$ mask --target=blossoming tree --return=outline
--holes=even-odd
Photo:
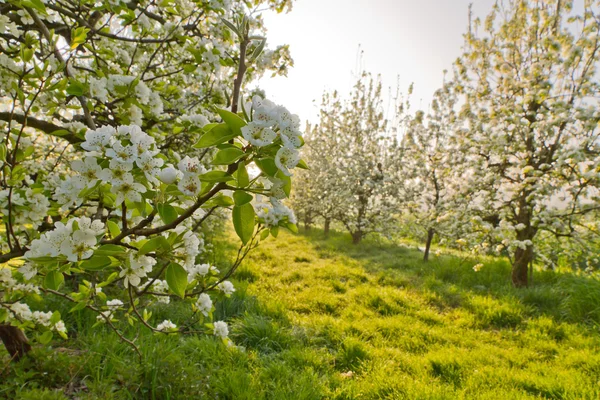
[[[338,116],[335,111],[340,110],[341,102],[338,93],[334,92],[323,94],[319,123],[313,126],[307,126],[304,138],[306,143],[304,149],[304,157],[310,162],[310,170],[300,170],[296,177],[296,186],[301,189],[294,192],[292,199],[294,210],[301,214],[306,226],[318,219],[322,221],[325,238],[329,236],[331,224],[339,213],[342,206],[339,196],[337,181],[339,177],[337,170],[340,166],[336,165],[339,136],[344,133],[337,129],[335,120]]]
[[[512,253],[512,282],[517,287],[528,285],[528,267],[534,258],[534,245],[539,232],[547,232],[559,238],[567,239],[577,234],[582,215],[598,208],[598,173],[600,166],[599,129],[600,113],[599,109],[598,52],[600,48],[598,13],[600,1],[585,1],[583,14],[574,14],[572,0],[535,1],[511,0],[498,2],[486,20],[480,33],[480,21],[475,20],[466,36],[465,53],[457,60],[458,88],[464,92],[463,113],[469,124],[461,139],[461,149],[471,161],[470,173],[474,196],[472,207],[476,213],[488,213],[488,218],[479,219],[480,231],[501,241],[500,248]]]
[[[434,98],[427,114],[421,111],[406,116],[403,121],[401,176],[402,181],[400,194],[403,212],[410,217],[407,223],[418,229],[417,235],[425,237],[424,261],[428,261],[431,245],[435,234],[452,230],[453,222],[457,220],[457,210],[461,209],[456,204],[460,197],[455,188],[457,166],[463,162],[461,154],[453,150],[455,131],[460,129],[460,123],[455,112],[456,98],[451,82],[448,82],[434,94]]]
[[[322,216],[327,224],[331,217],[343,224],[352,236],[353,243],[359,243],[367,233],[383,231],[387,224],[392,222],[395,201],[392,195],[392,181],[396,168],[392,162],[394,140],[387,128],[388,123],[383,113],[381,90],[381,84],[369,74],[363,73],[356,84],[349,100],[345,101],[341,100],[336,93],[324,95],[321,109],[320,122],[310,133],[310,142],[316,147],[311,149],[314,158],[307,160],[311,168],[307,173],[311,177],[305,181],[314,186],[307,190],[316,194],[312,204],[313,212]]]
[[[259,97],[243,100],[244,84],[268,70],[283,74],[291,62],[285,46],[268,51],[261,18],[254,18],[249,7],[265,6],[280,11],[290,7],[289,0],[241,1],[77,1],[10,1],[0,4],[0,209],[3,225],[0,241],[0,337],[13,358],[18,359],[31,348],[24,332],[31,332],[36,341],[47,344],[55,334],[67,338],[67,329],[58,311],[30,308],[30,300],[54,296],[72,304],[72,311],[88,309],[97,314],[98,323],[108,327],[139,353],[134,340],[125,336],[123,328],[128,322],[161,334],[213,333],[229,344],[227,322],[212,320],[214,298],[229,295],[235,290],[229,279],[248,252],[280,226],[295,230],[295,215],[280,202],[291,193],[291,171],[299,162],[302,142],[298,118],[283,107]],[[201,228],[212,213],[221,209],[231,209],[232,221],[241,243],[236,259],[222,272],[207,262]],[[180,327],[169,321],[153,321],[150,306],[156,302],[168,303],[176,297],[190,305],[190,320]],[[259,175],[249,176],[248,169],[257,169]]]

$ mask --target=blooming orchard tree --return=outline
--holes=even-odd
[[[334,220],[341,212],[342,204],[339,197],[337,182],[339,178],[336,172],[339,167],[336,163],[336,153],[338,149],[339,136],[344,133],[336,128],[336,121],[339,115],[335,113],[341,109],[341,99],[335,90],[333,93],[323,93],[319,124],[307,127],[305,138],[306,143],[303,151],[305,159],[310,160],[310,170],[299,170],[296,179],[296,186],[302,189],[295,191],[292,199],[293,209],[301,214],[305,222],[310,225],[317,217],[323,221],[324,236],[328,237],[331,225]]]
[[[366,234],[384,230],[385,226],[393,220],[394,198],[391,194],[394,167],[390,161],[392,152],[390,146],[393,142],[387,129],[387,121],[384,117],[382,109],[381,84],[364,72],[354,87],[351,97],[348,101],[341,101],[335,93],[323,97],[320,124],[313,129],[310,136],[313,157],[308,161],[310,178],[305,180],[313,186],[308,189],[300,188],[302,192],[311,192],[315,194],[313,205],[314,212],[324,218],[326,223],[332,218],[342,223],[351,234],[353,243],[359,243]]]
[[[127,1],[9,1],[0,5],[0,129],[0,196],[3,230],[0,237],[0,337],[13,358],[19,358],[31,348],[22,331],[34,332],[37,342],[48,343],[55,333],[67,338],[67,328],[56,311],[30,308],[31,300],[55,296],[73,304],[72,310],[90,309],[97,314],[98,324],[106,325],[140,354],[134,341],[123,333],[124,324],[138,325],[161,334],[211,333],[229,343],[227,323],[212,320],[213,301],[236,290],[228,280],[250,250],[280,225],[295,230],[295,215],[280,202],[290,194],[292,169],[300,162],[299,148],[302,144],[298,118],[285,108],[258,97],[241,102],[244,84],[269,69],[283,74],[291,61],[285,47],[267,51],[261,18],[248,17],[250,7],[262,5],[281,11],[290,6],[289,1]],[[226,270],[220,271],[208,263],[201,230],[208,217],[217,210],[232,208],[233,225],[242,242],[237,257]],[[176,297],[190,305],[190,320],[180,327],[169,321],[154,321],[149,307],[155,302],[168,303]],[[247,170],[256,165],[261,172],[251,179]]]
[[[468,119],[468,127],[461,139],[461,148],[471,160],[470,179],[466,174],[463,180],[474,188],[473,212],[489,215],[477,221],[479,231],[502,242],[499,250],[504,249],[512,254],[512,280],[515,286],[526,286],[528,282],[528,266],[534,258],[534,248],[539,232],[546,231],[559,238],[570,238],[577,234],[582,215],[598,207],[598,174],[600,170],[599,121],[598,51],[600,47],[598,1],[586,1],[582,15],[574,15],[572,0],[531,1],[511,0],[498,2],[483,24],[483,32],[478,32],[481,23],[476,19],[466,36],[465,52],[457,62],[458,87],[465,94],[462,114]]]
[[[403,211],[411,216],[409,224],[413,224],[421,231],[418,236],[426,236],[426,242],[423,259],[427,262],[434,235],[451,229],[458,209],[455,185],[457,166],[463,161],[460,153],[453,151],[455,131],[461,128],[455,110],[457,98],[450,82],[436,92],[428,114],[418,111],[414,114],[404,118],[404,130],[402,140],[401,178],[405,181],[400,185]]]

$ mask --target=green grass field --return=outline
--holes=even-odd
[[[549,271],[536,271],[534,288],[518,290],[511,288],[507,262],[486,258],[481,272],[471,270],[475,260],[461,259],[459,255],[436,256],[428,263],[420,262],[421,252],[374,239],[353,247],[348,237],[340,234],[324,241],[319,230],[307,235],[280,234],[279,240],[268,239],[245,261],[235,278],[236,294],[218,305],[216,315],[231,322],[231,338],[246,350],[225,349],[215,338],[163,336],[145,333],[137,339],[145,358],[141,364],[132,350],[107,330],[89,330],[96,316],[82,312],[64,315],[72,338],[68,341],[54,341],[51,348],[35,347],[34,357],[15,364],[7,364],[7,353],[1,352],[0,397],[26,399],[132,399],[404,399],[600,399],[600,281],[588,277]],[[175,322],[185,317],[187,307],[156,307],[153,322],[167,318]],[[217,246],[218,259],[225,260],[234,250],[234,241]]]

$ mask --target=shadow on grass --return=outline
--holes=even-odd
[[[361,267],[381,286],[391,286],[416,290],[426,297],[430,304],[442,310],[463,307],[473,313],[481,327],[500,328],[515,328],[528,317],[547,316],[559,322],[583,323],[587,325],[600,326],[600,280],[573,272],[563,272],[537,269],[533,278],[534,283],[530,288],[515,289],[510,282],[510,265],[507,260],[489,257],[475,258],[463,258],[453,255],[432,255],[429,262],[422,261],[423,253],[417,249],[398,244],[386,239],[368,237],[356,245],[352,244],[349,234],[331,231],[329,238],[325,239],[322,230],[314,228],[310,232],[301,231],[300,235],[309,238],[319,258],[348,257],[359,262]],[[479,261],[485,265],[479,272],[475,272],[472,268]]]

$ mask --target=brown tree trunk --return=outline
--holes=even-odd
[[[363,235],[361,231],[359,231],[351,233],[352,237],[352,242],[353,244],[357,244],[361,242]]]
[[[29,343],[27,338],[23,332],[18,328],[8,325],[4,324],[0,324],[0,338],[4,344],[8,352],[13,360],[18,360],[31,350],[31,346]]]
[[[423,261],[428,261],[430,252],[431,244],[434,237],[435,232],[433,228],[429,228],[427,235],[426,244],[424,254]]]
[[[529,282],[528,279],[528,272],[530,263],[533,261],[533,246],[527,246],[526,249],[517,248],[515,252],[515,260],[512,266],[512,282],[515,287],[527,287]]]
[[[307,232],[311,231],[312,225],[312,218],[310,214],[308,213],[307,212],[304,216],[304,228],[305,232]]]
[[[325,218],[324,225],[324,234],[325,238],[327,238],[329,237],[330,227],[330,218]]]
[[[518,288],[527,287],[529,283],[529,268],[531,263],[533,262],[534,254],[533,243],[524,248],[519,247],[515,250],[514,259],[512,266],[512,274],[511,274],[513,286]],[[525,228],[518,231],[516,239],[521,242],[527,241],[532,242],[537,232],[537,229],[531,226],[531,213],[526,198],[529,192],[525,192],[520,199],[519,209],[516,222],[525,225]]]

